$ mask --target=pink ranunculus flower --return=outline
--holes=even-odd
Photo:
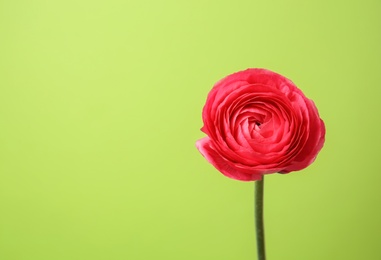
[[[260,180],[264,174],[279,173],[287,173],[303,169],[312,163],[323,146],[325,139],[325,126],[313,101],[309,99],[295,86],[293,82],[281,75],[265,69],[254,68],[238,72],[230,75],[217,82],[208,95],[202,114],[204,125],[201,130],[208,136],[197,141],[196,146],[203,156],[217,169],[226,176],[237,180],[246,181]]]

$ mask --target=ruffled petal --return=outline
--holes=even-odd
[[[209,137],[204,137],[196,142],[196,147],[205,158],[210,163],[218,170],[223,174],[228,177],[237,180],[245,181],[249,181],[260,180],[263,176],[260,174],[252,174],[244,173],[231,165],[231,162],[219,154],[214,148]]]

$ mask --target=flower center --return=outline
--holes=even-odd
[[[255,131],[257,132],[261,130],[261,125],[262,125],[261,121],[256,118],[248,118],[249,133],[253,134],[254,130]]]

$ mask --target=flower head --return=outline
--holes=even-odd
[[[279,74],[265,69],[254,68],[238,72],[230,75],[217,82],[208,95],[202,114],[204,125],[201,130],[208,136],[197,141],[196,146],[203,156],[217,169],[226,176],[238,180],[247,181],[260,180],[264,174],[277,173],[286,173],[303,169],[312,163],[323,146],[325,139],[325,128],[324,123],[320,118],[314,102],[306,97],[290,80]]]

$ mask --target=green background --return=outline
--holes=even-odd
[[[230,73],[250,67],[264,67],[282,74],[293,80],[317,105],[327,128],[326,144],[315,163],[305,170],[287,175],[271,175],[266,177],[265,210],[268,260],[338,260],[381,260],[381,190],[380,186],[381,112],[381,17],[381,2],[377,0],[345,1],[231,1],[171,0],[151,1],[29,0],[0,0],[0,259],[5,260],[213,259],[256,259],[253,219],[253,184],[231,180],[218,173],[196,150],[194,142],[205,135],[198,130],[202,127],[201,112],[208,92],[216,81]]]

